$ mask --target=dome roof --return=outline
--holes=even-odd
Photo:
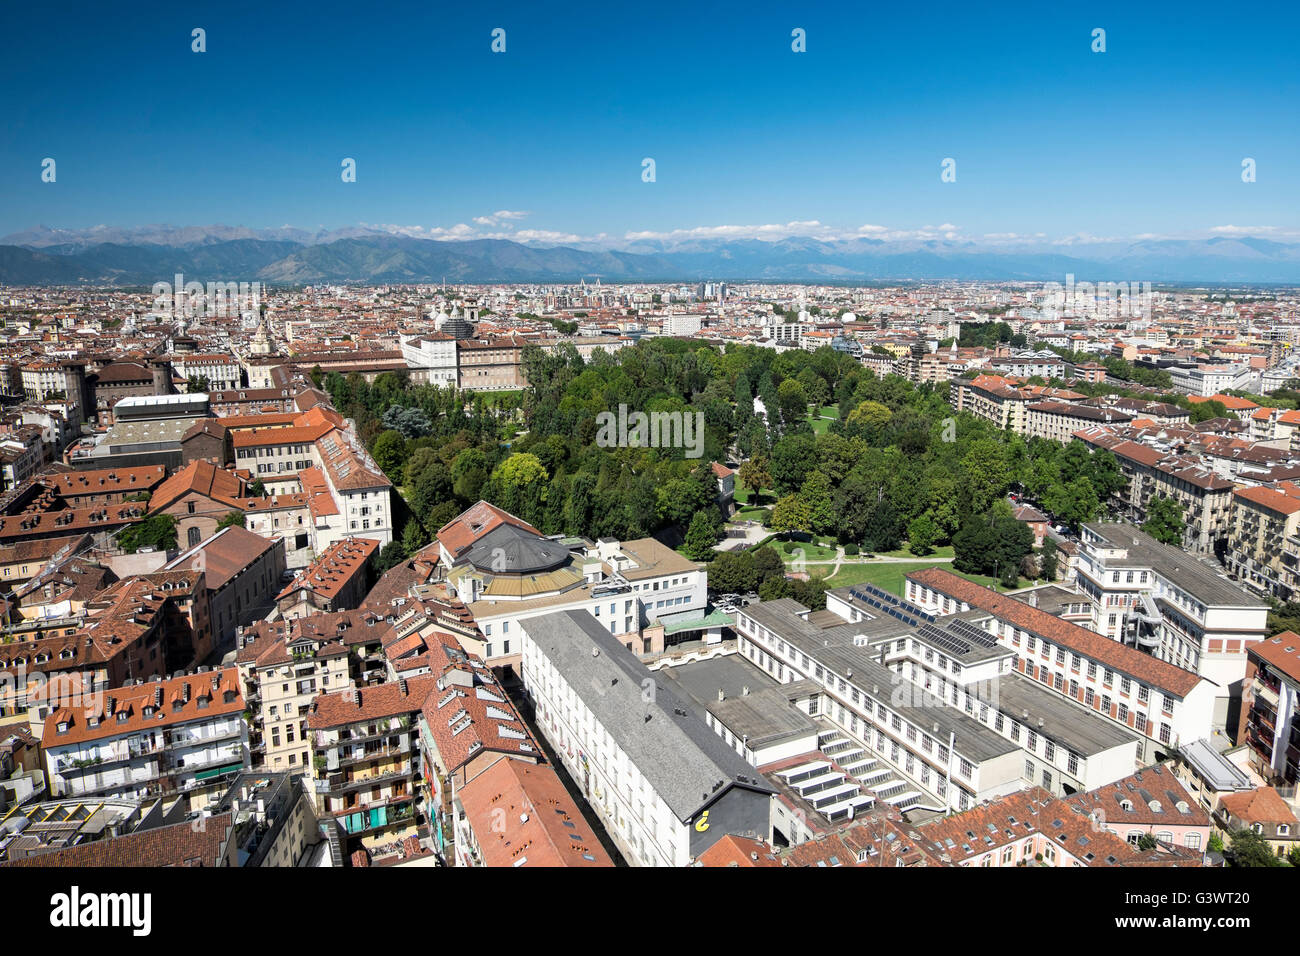
[[[569,562],[570,552],[565,546],[509,524],[503,524],[480,539],[464,558],[479,571],[501,574],[527,574],[551,570]]]

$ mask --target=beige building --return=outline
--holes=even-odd
[[[1242,582],[1256,590],[1287,600],[1295,592],[1297,585],[1297,571],[1295,543],[1290,541],[1300,527],[1300,500],[1268,487],[1236,488],[1232,498],[1232,522],[1225,562],[1232,571],[1240,576]]]
[[[1093,426],[1126,424],[1132,420],[1132,416],[1122,412],[1065,402],[1045,401],[1026,406],[1025,433],[1027,437],[1039,437],[1065,444],[1071,442],[1074,432]]]
[[[349,648],[338,639],[308,630],[260,625],[242,632],[236,660],[241,684],[252,715],[250,738],[253,765],[275,771],[300,771],[308,768],[311,746],[305,722],[315,695],[351,687],[349,674]]]

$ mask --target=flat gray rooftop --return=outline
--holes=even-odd
[[[1234,792],[1251,789],[1253,785],[1247,775],[1216,749],[1204,738],[1185,745],[1181,748],[1181,755],[1198,775],[1217,791],[1230,791]]]
[[[1093,523],[1085,526],[1115,548],[1127,550],[1127,556],[1105,558],[1106,569],[1130,567],[1149,567],[1208,606],[1243,606],[1264,607],[1264,603],[1230,581],[1210,563],[1177,548],[1159,543],[1135,526],[1116,523]]]
[[[1063,747],[1085,758],[1137,740],[1137,735],[1125,731],[1108,721],[1087,711],[1081,706],[1072,704],[1058,693],[1035,685],[1033,681],[1018,674],[1001,675],[996,683],[999,709],[1013,719],[1021,721],[1028,729],[1038,732]],[[1026,711],[1029,715],[1027,719],[1022,716]]]
[[[656,679],[662,678],[699,710],[710,712],[734,734],[745,739],[750,747],[769,746],[787,739],[816,735],[819,729],[815,720],[791,704],[792,697],[817,689],[812,681],[800,681],[783,685],[774,681],[740,654],[730,655],[661,668],[652,672]],[[719,690],[724,697],[719,701]]]
[[[688,821],[725,786],[736,785],[768,793],[772,788],[704,722],[702,716],[634,656],[588,612],[571,610],[546,614],[522,622],[521,628],[536,648],[545,655],[610,736],[681,821]],[[653,694],[643,693],[646,686],[655,689]]]

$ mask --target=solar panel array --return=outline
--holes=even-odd
[[[992,648],[999,646],[995,637],[991,634],[968,621],[960,619],[955,619],[947,624],[949,629],[963,638],[985,647]]]
[[[963,656],[969,654],[972,649],[971,645],[953,635],[946,630],[929,623],[925,623],[917,629],[917,636],[927,643],[947,651],[952,654]]]
[[[934,622],[935,616],[872,584],[866,583],[848,588],[851,595],[869,605],[880,610],[913,627],[925,622]]]

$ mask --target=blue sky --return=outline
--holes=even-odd
[[[1300,17],[1296,4],[1031,3],[981,10],[970,4],[455,4],[236,3],[7,5],[0,54],[5,122],[0,133],[0,235],[43,224],[64,228],[155,223],[319,227],[385,223],[432,235],[498,235],[625,240],[631,234],[825,235],[1094,236],[1253,234],[1300,238],[1300,72],[1294,44]],[[193,27],[207,29],[207,53],[190,52]],[[357,183],[340,182],[342,158],[356,158]],[[489,51],[494,27],[506,29],[507,53]],[[807,53],[790,52],[794,27],[807,30]],[[1241,182],[1242,158],[1256,159],[1258,182]],[[939,181],[944,157],[957,160],[957,182]],[[57,183],[39,180],[44,157],[57,161]],[[656,159],[657,182],[641,182],[642,158]],[[1090,50],[1094,27],[1107,30],[1104,55]]]

